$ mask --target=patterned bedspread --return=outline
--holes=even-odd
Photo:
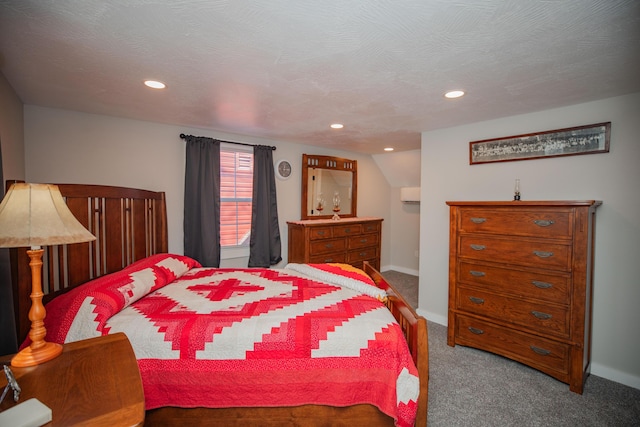
[[[418,375],[399,325],[380,300],[385,296],[362,271],[347,265],[324,264],[314,265],[291,264],[284,269],[226,269],[202,268],[193,260],[182,256],[162,254],[140,261],[117,273],[99,278],[55,299],[47,305],[47,340],[62,343],[115,332],[125,332],[134,348],[143,380],[147,410],[163,406],[208,407],[293,406],[307,404],[342,406],[366,403],[374,405],[395,419],[398,426],[414,425],[419,387]]]

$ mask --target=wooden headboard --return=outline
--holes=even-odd
[[[92,279],[117,271],[138,260],[154,254],[168,252],[168,240],[165,193],[123,187],[79,184],[57,184],[69,208],[75,216],[97,239],[93,242],[45,247],[43,259],[43,300],[45,304],[52,298]],[[31,273],[25,247],[10,250],[11,272],[18,344],[25,339],[30,329],[28,314],[31,304]],[[11,185],[12,181],[7,183],[7,188]]]

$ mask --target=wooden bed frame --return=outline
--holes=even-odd
[[[168,251],[165,193],[121,187],[77,184],[57,184],[69,207],[79,221],[97,237],[95,242],[45,247],[43,274],[44,302],[94,278],[120,270],[135,261],[154,254]],[[146,423],[153,426],[254,425],[376,426],[393,425],[393,419],[371,405],[363,404],[346,407],[333,407],[321,405],[307,405],[294,407],[228,408],[220,409],[163,407],[146,412]],[[428,398],[428,348],[426,320],[415,312],[400,294],[369,264],[365,262],[364,269],[379,287],[386,290],[389,295],[387,306],[402,327],[421,378],[416,426],[426,426]],[[30,307],[31,275],[26,248],[11,249],[11,266],[17,336],[20,343],[25,339],[30,329],[28,313]]]

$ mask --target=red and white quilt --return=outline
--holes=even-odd
[[[340,406],[370,403],[394,418],[399,426],[414,425],[419,389],[418,375],[400,327],[381,301],[385,294],[360,270],[344,264],[290,264],[283,270],[202,268],[196,261],[183,256],[163,254],[146,258],[116,273],[99,278],[55,299],[47,305],[47,341],[63,343],[121,331],[128,336],[138,360],[144,387],[147,410],[164,406],[191,407],[268,407],[313,404]]]

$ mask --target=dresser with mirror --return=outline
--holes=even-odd
[[[357,217],[357,161],[335,157],[303,154],[302,167],[301,221],[288,221],[288,260],[293,263],[346,263],[362,268],[363,261],[367,261],[378,270],[380,266],[380,255],[382,219],[370,217]]]

